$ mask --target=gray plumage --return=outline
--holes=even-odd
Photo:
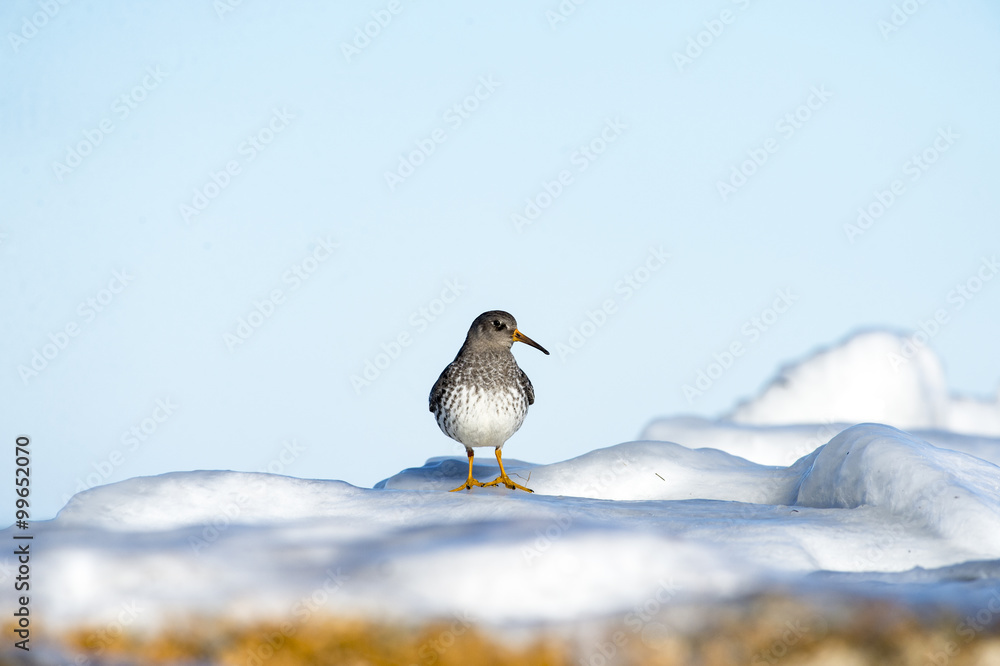
[[[489,311],[476,318],[470,328],[465,341],[454,360],[440,375],[429,394],[429,407],[442,431],[465,446],[470,459],[470,483],[472,447],[495,447],[498,455],[505,442],[520,428],[530,405],[534,403],[534,389],[526,374],[519,368],[511,351],[512,343],[520,340],[548,354],[545,349],[518,331],[514,316],[502,311]]]

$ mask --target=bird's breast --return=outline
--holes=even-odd
[[[473,384],[456,384],[443,398],[437,417],[439,425],[446,434],[469,447],[501,447],[520,427],[527,411],[528,403],[523,389],[518,385],[494,386],[485,387]]]

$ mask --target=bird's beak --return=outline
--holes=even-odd
[[[549,352],[539,344],[522,333],[517,329],[515,329],[512,335],[513,341],[517,341],[525,343],[543,352],[544,354],[549,355]]]

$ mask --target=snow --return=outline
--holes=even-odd
[[[38,556],[46,573],[40,592],[50,622],[67,626],[113,614],[127,602],[148,609],[136,624],[155,624],[178,614],[209,611],[238,617],[282,615],[304,600],[328,611],[415,617],[463,613],[474,607],[478,620],[495,623],[556,621],[619,612],[666,584],[679,599],[728,598],[815,571],[904,573],[918,567],[931,571],[971,561],[1000,559],[1000,467],[967,454],[941,449],[887,425],[854,425],[789,467],[761,465],[714,449],[692,449],[666,442],[630,442],[598,450],[561,463],[537,466],[511,459],[508,472],[534,488],[534,495],[495,488],[463,493],[444,492],[464,479],[464,459],[440,457],[391,477],[370,490],[337,481],[305,480],[267,474],[203,471],[133,479],[79,493],[54,521],[37,526],[47,546]],[[514,593],[517,605],[476,603]],[[496,466],[482,464],[475,474],[489,478]]]
[[[844,422],[880,422],[907,429],[943,429],[966,433],[1000,436],[1000,396],[991,401],[953,397],[948,394],[941,362],[930,348],[907,336],[881,331],[870,331],[856,334],[828,349],[820,350],[808,358],[784,368],[758,396],[734,409],[727,419],[737,423],[761,425]]]
[[[825,421],[778,426],[678,417],[652,422],[643,438],[669,436],[676,441],[627,441],[546,466],[507,458],[508,473],[535,493],[486,488],[450,493],[466,476],[465,456],[431,458],[421,467],[402,470],[369,489],[334,480],[308,480],[263,473],[193,471],[130,479],[78,493],[54,520],[34,524],[37,563],[36,600],[54,629],[111,621],[126,608],[139,608],[134,627],[156,628],[182,617],[222,616],[240,620],[296,617],[318,612],[411,620],[454,615],[497,625],[527,625],[613,616],[651,598],[670,604],[711,604],[775,588],[884,596],[916,605],[931,599],[959,609],[972,608],[996,588],[1000,570],[1000,439],[949,432],[939,426],[948,409],[922,419],[918,407],[949,404],[945,392],[928,389],[941,373],[930,357],[912,367],[899,401],[887,393],[882,414],[933,429],[909,432],[884,424]],[[845,417],[866,406],[850,395],[821,414],[816,396],[853,385],[844,371],[891,348],[891,336],[866,334],[784,371],[787,383],[738,408],[733,416],[776,414],[777,404],[794,405],[810,418]],[[474,475],[488,481],[499,472],[491,456],[477,456]],[[880,371],[871,373],[885,387],[891,378]],[[971,421],[979,429],[990,419]]]
[[[768,426],[743,425],[723,420],[716,421],[694,416],[678,416],[657,419],[650,423],[641,434],[641,439],[675,442],[688,446],[698,446],[714,448],[764,464],[777,465],[788,465],[819,447],[851,425],[847,423],[826,423]],[[915,436],[936,446],[963,452],[1000,465],[1000,437],[961,434],[944,430],[908,430]]]

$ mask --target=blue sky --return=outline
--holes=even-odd
[[[950,319],[931,340],[955,391],[992,396],[1000,375],[995,346],[1000,318],[1000,282],[985,281],[961,309],[948,297],[1000,250],[1000,129],[1000,9],[988,2],[702,3],[688,6],[586,2],[558,21],[559,3],[366,3],[96,3],[9,2],[0,13],[2,77],[0,267],[5,318],[0,328],[3,441],[32,436],[34,517],[51,517],[81,485],[187,469],[260,470],[368,485],[434,455],[462,455],[426,411],[429,388],[460,346],[472,318],[488,309],[507,309],[551,357],[520,345],[513,350],[536,387],[537,403],[504,452],[510,457],[550,463],[633,438],[652,417],[678,413],[717,415],[758,390],[780,365],[867,326],[911,330],[943,308]],[[689,400],[682,389],[736,342],[744,350],[704,394]],[[872,212],[872,222],[849,233],[860,208]]]

